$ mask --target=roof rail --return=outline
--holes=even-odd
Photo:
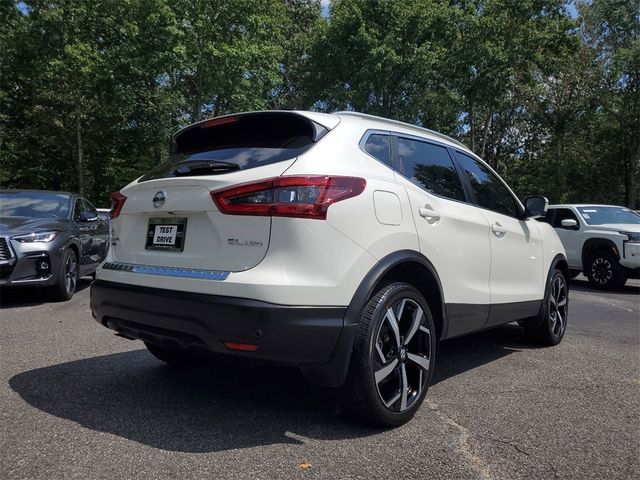
[[[437,137],[444,139],[468,150],[468,147],[456,140],[446,135],[429,129],[404,122],[368,114],[361,113],[353,111],[339,111],[333,113],[337,115],[344,115],[357,117],[385,122],[416,130],[420,132],[425,132]]]

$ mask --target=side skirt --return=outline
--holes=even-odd
[[[540,310],[542,300],[496,304],[446,304],[445,308],[448,321],[448,328],[444,338],[448,339],[483,330],[489,328],[536,316]]]

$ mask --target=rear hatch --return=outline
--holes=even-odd
[[[221,213],[212,198],[211,192],[234,185],[282,175],[295,161],[297,157],[307,151],[328,132],[328,128],[300,114],[291,112],[264,112],[228,116],[198,123],[179,131],[174,138],[174,150],[171,159],[120,192],[125,198],[112,233],[119,239],[112,250],[112,258],[119,262],[155,266],[210,270],[239,271],[249,269],[260,263],[268,250],[271,227],[271,216],[230,215]],[[326,122],[330,129],[336,123]]]

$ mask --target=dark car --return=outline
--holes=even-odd
[[[110,218],[110,208],[98,208],[96,209],[99,215],[104,221],[109,222]]]
[[[67,300],[73,296],[80,276],[94,274],[96,268],[105,259],[109,246],[109,224],[101,219],[96,210],[86,199],[71,193],[29,190],[0,190],[0,286],[33,286],[50,287],[56,299]]]

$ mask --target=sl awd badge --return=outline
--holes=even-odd
[[[166,199],[166,193],[163,191],[158,191],[154,196],[152,201],[155,208],[159,208],[160,207],[165,203]]]
[[[236,238],[228,238],[227,240],[227,244],[231,246],[250,247],[260,247],[264,244],[262,242],[250,240],[241,241]]]

